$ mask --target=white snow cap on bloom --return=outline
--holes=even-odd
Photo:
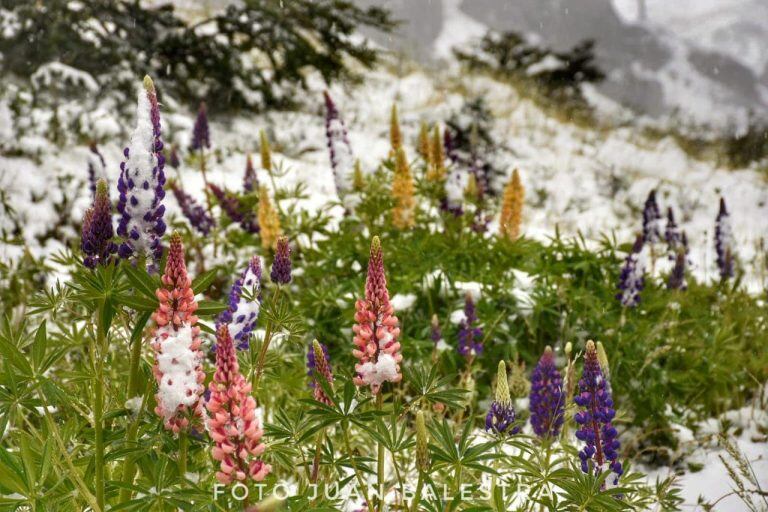
[[[398,378],[397,363],[391,355],[386,353],[380,353],[377,363],[370,362],[366,362],[359,368],[359,372],[364,383],[368,385],[381,385],[385,382],[395,382]]]
[[[192,408],[198,400],[200,385],[197,380],[197,369],[202,352],[190,349],[194,339],[192,326],[185,322],[176,330],[170,324],[157,329],[156,340],[162,349],[157,357],[158,368],[162,375],[162,379],[159,384],[158,397],[165,415],[166,420],[173,416],[181,404]]]
[[[260,290],[260,277],[254,270],[253,266],[249,264],[242,278],[242,285],[238,301],[232,313],[232,321],[228,324],[229,332],[233,339],[241,342],[239,334],[246,328],[251,332],[260,312],[260,304],[258,297]]]

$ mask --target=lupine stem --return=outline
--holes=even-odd
[[[256,363],[253,370],[252,393],[255,395],[258,389],[259,383],[263,373],[267,353],[273,334],[273,328],[272,321],[271,319],[267,322],[264,340],[260,349]],[[278,285],[273,295],[272,302],[272,309],[277,303],[280,292],[280,286]]]
[[[342,427],[343,435],[343,439],[345,444],[345,448],[349,456],[352,467],[357,480],[360,487],[360,491],[363,495],[369,512],[376,512],[371,501],[368,497],[368,495],[365,483],[357,467],[352,451],[349,439],[348,429],[348,425],[344,424]]]
[[[185,475],[187,471],[187,462],[188,442],[188,438],[187,434],[183,430],[179,434],[179,447],[178,460],[179,472],[182,479],[185,479]]]
[[[421,471],[419,471],[416,489],[414,495],[411,507],[412,512],[418,512],[418,506],[420,502],[420,497],[423,485],[423,476]]]
[[[378,442],[377,471],[377,482],[379,498],[379,512],[383,512],[384,495],[384,474],[385,448],[382,442]],[[377,411],[381,411],[383,407],[383,391],[379,391],[377,395],[376,408]]]
[[[97,329],[96,342],[92,349],[96,372],[96,376],[94,384],[94,398],[93,413],[95,437],[94,483],[96,500],[100,510],[104,510],[104,453],[103,420],[104,397],[103,382],[103,358],[106,352],[105,348],[106,328],[103,321],[106,302],[102,300],[97,311]]]

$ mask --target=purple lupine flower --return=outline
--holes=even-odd
[[[680,249],[676,252],[675,263],[668,279],[667,289],[687,290],[687,282],[685,277],[687,258],[685,249]]]
[[[671,207],[668,207],[667,214],[667,223],[665,229],[664,238],[667,244],[670,259],[674,259],[677,252],[682,242],[680,230],[675,220],[673,211]]]
[[[279,236],[277,242],[275,256],[271,270],[270,276],[273,283],[286,285],[291,282],[291,269],[292,265],[291,258],[291,250],[289,244],[288,238],[284,236]]]
[[[243,208],[237,196],[229,192],[214,184],[208,184],[209,188],[221,207],[232,222],[239,223],[246,232],[253,233],[258,233],[260,228],[253,212],[245,214],[241,212]]]
[[[229,307],[218,316],[217,325],[228,324],[229,332],[236,344],[238,349],[243,350],[248,348],[252,332],[257,322],[260,311],[260,299],[262,270],[259,256],[254,256],[240,276],[233,284],[229,296]]]
[[[177,169],[180,167],[181,163],[178,154],[176,146],[175,145],[171,147],[171,149],[169,157],[169,163],[172,168]]]
[[[85,256],[83,263],[87,268],[94,268],[98,265],[107,265],[117,250],[117,245],[113,242],[112,207],[109,196],[106,180],[100,179],[97,183],[94,201],[91,208],[86,211],[82,226],[81,249]]]
[[[574,402],[583,409],[574,415],[574,420],[579,426],[575,436],[586,444],[579,454],[582,472],[600,475],[606,468],[616,475],[612,483],[617,486],[619,477],[623,472],[622,466],[618,459],[618,451],[620,444],[617,438],[617,432],[612,423],[615,413],[610,387],[600,367],[595,344],[591,340],[587,342],[584,367],[581,379],[579,381],[579,392],[574,398]]]
[[[624,306],[631,307],[637,306],[640,301],[640,293],[644,287],[644,280],[645,264],[642,253],[644,245],[644,235],[638,235],[629,254],[626,259],[620,274],[618,287],[619,293],[615,296]]]
[[[557,437],[564,422],[564,398],[562,377],[556,366],[554,355],[551,347],[547,346],[531,375],[531,389],[529,398],[530,410],[530,421],[535,434],[542,439],[551,439]]]
[[[346,127],[335,104],[326,90],[324,95],[326,110],[325,120],[327,144],[337,192],[341,198],[352,190],[355,159],[348,138]]]
[[[430,329],[430,338],[434,344],[436,348],[440,342],[443,341],[442,331],[439,322],[438,316],[434,313],[431,320]]]
[[[649,194],[644,205],[643,214],[643,232],[644,242],[652,244],[657,242],[661,239],[660,222],[661,216],[658,204],[656,200],[656,190],[654,189]]]
[[[510,394],[506,370],[506,362],[500,361],[498,367],[496,390],[494,399],[486,416],[485,423],[485,430],[501,436],[507,435],[508,436],[516,434],[520,432],[520,427],[515,425],[516,417],[515,411]]]
[[[307,375],[309,379],[309,386],[314,389],[316,385],[314,377],[314,373],[316,368],[316,362],[313,342],[309,342],[308,349],[306,359]],[[325,344],[319,343],[325,356],[327,362],[330,364],[328,349]]]
[[[88,173],[90,189],[93,197],[95,197],[97,185],[97,182],[101,179],[107,180],[106,165],[103,155],[100,152],[95,142],[92,142],[89,147],[91,153],[88,158]]]
[[[136,127],[132,135],[130,146],[124,149],[125,161],[121,163],[121,173],[118,182],[119,198],[117,208],[121,216],[116,233],[124,239],[117,250],[121,258],[128,258],[133,255],[150,256],[154,261],[147,267],[153,271],[162,254],[161,239],[167,229],[163,217],[166,207],[161,203],[165,195],[164,185],[165,183],[163,146],[161,135],[159,107],[153,82],[147,75],[144,80],[144,90],[138,93],[137,120]]]
[[[210,217],[204,208],[196,202],[194,198],[183,190],[175,183],[172,183],[171,188],[178,203],[183,213],[193,227],[199,231],[202,235],[207,236],[215,225],[214,219]]]
[[[252,161],[252,157],[249,153],[247,156],[245,171],[243,179],[243,187],[246,192],[252,192],[258,189],[259,186],[256,171]]]
[[[201,101],[193,130],[193,135],[191,143],[191,149],[196,151],[210,148],[210,134],[208,121],[206,104]]]
[[[476,308],[471,293],[468,292],[465,297],[464,317],[459,324],[458,339],[458,351],[461,356],[468,357],[478,355],[482,353],[483,347],[482,343],[483,329],[475,325],[478,320],[476,313]]]
[[[730,215],[727,210],[725,200],[721,196],[719,210],[716,220],[715,231],[715,245],[717,257],[717,263],[721,279],[726,280],[735,275],[735,258],[732,229],[730,221]]]

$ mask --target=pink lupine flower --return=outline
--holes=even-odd
[[[184,251],[180,235],[175,232],[171,238],[171,242],[161,288],[155,291],[160,304],[152,316],[157,326],[152,346],[155,353],[155,360],[153,371],[158,384],[156,413],[163,418],[165,427],[177,433],[189,426],[190,421],[202,417],[202,403],[200,398],[204,389],[203,383],[205,376],[202,367],[203,355],[199,348],[201,343],[199,336],[200,328],[196,326],[198,318],[195,314],[198,306],[195,300],[184,259]]]
[[[242,482],[250,478],[255,481],[261,481],[271,472],[271,466],[257,458],[264,453],[266,447],[261,441],[263,432],[256,414],[256,402],[250,394],[251,386],[240,372],[233,340],[230,335],[227,324],[220,325],[217,332],[216,371],[209,386],[210,396],[206,406],[209,413],[208,430],[215,443],[212,453],[214,459],[220,462],[220,470],[216,474],[216,478],[224,485],[237,481]]]
[[[400,333],[397,318],[394,314],[394,309],[390,302],[386,279],[380,240],[377,236],[372,240],[364,300],[356,301],[355,325],[353,327],[355,348],[352,352],[359,361],[355,368],[357,373],[353,380],[356,386],[370,385],[373,394],[377,394],[384,382],[399,382],[402,378],[399,365],[403,356],[399,353],[400,344],[397,340]]]

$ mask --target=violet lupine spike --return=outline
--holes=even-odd
[[[220,206],[227,216],[232,222],[239,223],[243,230],[250,233],[258,233],[260,229],[255,217],[254,213],[242,214],[242,206],[238,198],[233,194],[214,184],[208,184],[209,188],[213,194]]]
[[[520,432],[520,427],[515,425],[516,415],[510,394],[506,370],[506,362],[500,361],[498,367],[496,390],[494,399],[486,416],[485,423],[485,428],[486,432],[490,432],[501,436],[509,436],[514,435]]]
[[[668,279],[667,286],[668,289],[687,290],[687,283],[685,275],[686,271],[687,257],[684,249],[679,249],[676,254],[675,259],[675,263]]]
[[[91,153],[88,158],[88,173],[90,189],[93,197],[95,197],[97,186],[97,182],[103,178],[107,182],[106,164],[103,156],[100,152],[95,142],[92,142],[89,147]]]
[[[314,353],[314,359],[315,367],[313,372],[314,390],[313,395],[314,399],[331,406],[332,402],[318,382],[321,378],[332,388],[334,379],[327,352],[327,349],[316,340],[313,340],[312,349]]]
[[[643,214],[643,233],[644,241],[651,244],[656,243],[661,240],[661,233],[660,226],[661,216],[658,204],[656,198],[656,190],[654,189],[649,194],[644,205]]]
[[[229,304],[227,309],[220,314],[217,323],[219,325],[228,325],[229,333],[235,341],[239,350],[248,349],[252,332],[256,325],[260,311],[261,278],[262,274],[260,258],[254,255],[240,277],[233,284],[229,296]]]
[[[171,149],[169,157],[169,163],[172,168],[177,169],[180,167],[181,163],[178,154],[176,146],[175,145],[171,147]]]
[[[202,235],[207,236],[215,225],[215,221],[210,217],[204,207],[198,204],[193,197],[181,189],[175,182],[171,187],[173,193],[184,215],[193,227],[199,231]]]
[[[193,130],[193,135],[191,143],[191,149],[196,151],[210,148],[210,132],[207,114],[206,104],[202,102],[199,107]]]
[[[91,208],[86,211],[83,222],[82,229],[81,250],[85,256],[83,263],[87,268],[94,268],[98,265],[107,265],[111,260],[113,254],[117,251],[117,247],[113,240],[114,234],[112,222],[112,206],[110,200],[106,181],[100,178],[96,186],[95,197]]]
[[[673,209],[668,206],[667,213],[667,221],[664,234],[664,238],[667,244],[669,256],[670,259],[674,259],[677,252],[680,247],[682,242],[680,229],[675,220]]]
[[[438,316],[434,313],[431,320],[430,331],[430,338],[433,342],[436,349],[440,343],[443,339],[442,330],[440,326]]]
[[[290,283],[291,279],[292,262],[291,261],[291,251],[288,238],[284,236],[278,237],[275,255],[270,276],[273,283],[284,285]]]
[[[327,143],[336,189],[340,198],[353,190],[353,179],[355,159],[348,137],[347,130],[336,105],[326,90],[324,95],[326,110],[325,120]]]
[[[402,356],[398,339],[400,331],[393,307],[390,301],[385,272],[381,243],[378,236],[374,236],[371,245],[364,299],[356,301],[355,325],[353,326],[354,344],[353,355],[360,361],[355,365],[356,375],[353,380],[356,386],[370,385],[372,394],[377,394],[384,382],[398,383],[402,378],[400,367]]]
[[[125,160],[121,164],[121,173],[118,182],[119,198],[117,208],[121,216],[116,233],[124,239],[118,250],[119,256],[126,259],[134,255],[150,257],[153,261],[147,268],[153,271],[162,254],[161,239],[167,229],[163,217],[166,208],[162,203],[165,196],[164,184],[165,184],[163,145],[161,138],[160,116],[156,93],[152,80],[147,75],[144,80],[144,89],[138,93],[137,122],[129,147],[124,149]]]
[[[466,357],[475,356],[481,354],[483,349],[482,341],[483,329],[476,325],[478,319],[476,313],[476,308],[471,293],[468,292],[465,297],[464,317],[459,324],[458,337],[458,351],[460,355]]]
[[[722,280],[727,280],[735,275],[735,258],[732,227],[730,221],[730,215],[727,209],[724,198],[721,197],[715,227],[715,246],[717,257],[717,265]]]
[[[314,373],[317,366],[316,363],[316,357],[314,347],[314,342],[309,343],[306,357],[306,361],[307,375],[309,379],[309,384],[310,388],[314,389],[316,385],[314,377]],[[320,343],[321,348],[327,360],[329,360],[328,351],[328,347],[324,344]]]
[[[565,397],[563,391],[563,383],[561,375],[556,366],[554,354],[551,347],[547,346],[531,375],[531,388],[529,400],[531,414],[530,419],[534,433],[541,439],[552,439],[558,436],[564,421],[564,415]]]
[[[630,253],[629,253],[621,270],[616,298],[626,307],[634,307],[638,305],[640,301],[640,294],[644,287],[644,282],[645,264],[642,253],[644,245],[644,235],[638,235],[634,243]]]
[[[243,187],[246,192],[252,192],[258,190],[259,186],[258,180],[255,168],[253,162],[251,154],[248,154],[247,157],[245,170],[243,180]]]
[[[618,451],[620,444],[617,438],[617,432],[612,423],[615,413],[610,387],[600,367],[594,341],[587,341],[583,373],[579,383],[579,392],[574,398],[574,402],[583,409],[574,415],[574,420],[580,426],[575,435],[578,439],[586,444],[579,454],[582,472],[599,475],[606,470],[612,471],[616,475],[613,481],[614,485],[618,484],[618,479],[623,473],[622,465],[618,460]]]

